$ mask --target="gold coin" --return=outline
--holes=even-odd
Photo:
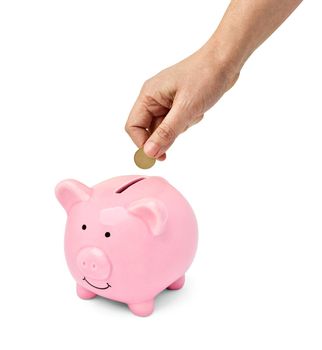
[[[137,166],[142,169],[148,169],[152,167],[155,164],[156,160],[155,158],[151,158],[146,155],[143,150],[143,148],[139,148],[135,153],[134,157],[134,161]]]

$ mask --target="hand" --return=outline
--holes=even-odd
[[[157,75],[146,81],[141,90],[140,94],[131,111],[126,124],[126,130],[134,142],[139,147],[144,147],[144,152],[150,156],[163,161],[166,157],[165,153],[175,140],[177,136],[202,119],[205,112],[215,104],[229,88],[233,86],[243,65],[255,49],[273,33],[276,29],[292,12],[300,4],[302,0],[232,0],[223,18],[215,32],[205,45],[193,55],[173,66],[162,71]]]
[[[191,126],[201,121],[206,111],[214,105],[235,82],[238,76],[229,69],[224,58],[220,56],[205,46],[196,53],[175,65],[164,70],[145,82],[128,118],[125,129],[138,147],[144,147],[144,152],[149,156],[163,161],[166,157],[166,152],[173,143],[178,135],[185,131]]]

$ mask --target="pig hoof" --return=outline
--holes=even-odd
[[[172,290],[177,290],[182,288],[185,282],[185,277],[184,275],[178,279],[170,285],[167,288],[167,289]]]
[[[142,303],[136,304],[129,304],[128,306],[129,308],[135,315],[140,316],[147,316],[151,315],[154,309],[154,300],[153,300]]]
[[[91,299],[95,297],[96,295],[96,294],[88,290],[81,286],[82,285],[77,284],[77,295],[82,299]]]

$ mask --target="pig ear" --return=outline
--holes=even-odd
[[[168,218],[168,213],[166,208],[164,204],[158,200],[147,198],[133,202],[128,208],[128,211],[132,214],[140,218],[147,224],[150,229],[151,233],[155,236],[161,235],[163,231]]]
[[[83,201],[87,201],[90,197],[91,193],[91,189],[76,180],[69,179],[61,182],[56,186],[55,191],[56,196],[59,201],[68,213],[74,204]]]

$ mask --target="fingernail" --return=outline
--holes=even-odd
[[[152,141],[147,141],[144,146],[144,153],[150,157],[155,157],[155,156],[158,152],[160,148],[159,146]]]
[[[164,161],[166,158],[166,153],[163,153],[161,156],[156,158],[156,159],[160,161]]]
[[[163,155],[164,153],[163,149],[161,147],[154,157],[157,159]]]

